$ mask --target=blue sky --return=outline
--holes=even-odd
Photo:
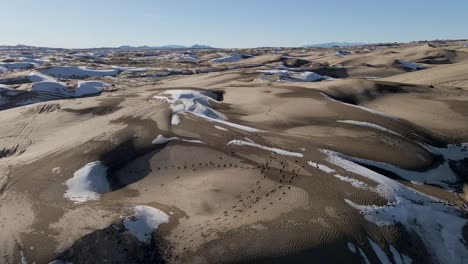
[[[294,46],[337,41],[360,42],[410,41],[414,40],[468,38],[468,0],[447,0],[443,1],[427,0],[363,0],[355,1],[335,0],[331,1],[297,0],[163,0],[0,0],[1,25],[0,30],[0,45],[23,44],[41,46],[74,48],[129,45],[161,45],[172,44],[191,45],[196,43],[222,47]]]

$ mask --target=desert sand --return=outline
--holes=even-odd
[[[242,50],[201,49],[181,50],[63,50],[27,47],[1,47],[0,55],[0,263],[11,263],[379,263],[468,263],[468,241],[468,50],[465,43],[446,42],[359,46],[348,48],[265,48]]]

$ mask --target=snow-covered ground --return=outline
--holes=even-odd
[[[294,74],[288,74],[287,76],[283,75],[279,79],[283,81],[296,82],[312,82],[326,80],[332,79],[332,78],[325,76],[312,72],[302,72],[304,73]]]
[[[117,69],[105,70],[97,70],[82,66],[54,66],[50,67],[44,68],[37,70],[44,74],[58,78],[79,78],[96,77],[111,76],[116,76],[122,71]]]
[[[11,70],[29,69],[34,68],[39,66],[38,64],[29,62],[11,62],[7,63],[0,63],[0,67],[2,67]]]
[[[99,161],[95,161],[87,164],[78,170],[74,173],[73,177],[66,181],[67,190],[64,195],[66,198],[76,203],[83,203],[90,200],[98,200],[101,194],[110,191],[110,187],[109,183],[107,179],[107,167]]]
[[[399,135],[399,134],[391,130],[386,128],[372,123],[359,121],[351,120],[337,120],[337,122],[342,123],[350,124],[354,125],[368,128],[375,129],[387,132],[392,134]]]
[[[309,165],[318,169],[326,173],[334,173],[335,171],[335,170],[325,165],[316,163],[311,161],[308,162]]]
[[[55,81],[39,81],[41,82],[34,83],[32,86],[31,91],[38,92],[43,92],[56,94],[62,96],[73,96],[73,91],[69,89],[68,89],[67,85],[61,82]]]
[[[303,157],[303,153],[293,152],[277,148],[269,147],[262,145],[256,143],[251,140],[247,139],[247,141],[243,140],[232,140],[226,144],[229,145],[246,146],[255,147],[275,153],[280,155],[298,157]]]
[[[408,69],[417,70],[426,69],[427,67],[423,65],[419,64],[404,60],[396,60],[396,62],[402,65],[406,68]]]
[[[353,184],[354,188],[368,189],[378,194],[388,200],[388,204],[384,206],[368,205],[359,205],[350,200],[345,200],[348,204],[362,212],[367,220],[379,226],[394,226],[399,223],[408,232],[417,234],[426,247],[428,252],[440,263],[465,263],[468,258],[468,251],[465,239],[462,235],[464,226],[468,224],[468,220],[464,217],[462,213],[444,201],[419,192],[358,164],[352,161],[353,158],[339,153],[323,149],[323,153],[327,155],[327,161],[332,164],[341,168],[346,172],[366,178],[377,183],[377,186],[372,188],[367,185]]]
[[[341,57],[346,56],[352,54],[352,52],[347,50],[339,50],[335,52],[335,55]]]
[[[178,114],[188,112],[215,119],[223,120],[227,120],[226,116],[212,108],[211,103],[216,102],[217,95],[211,92],[206,91],[184,90],[168,90],[163,93],[167,95],[172,99],[170,99],[166,96],[156,96],[155,99],[161,99],[167,101],[171,105],[172,113],[172,125],[178,125],[180,121]]]
[[[234,55],[222,57],[220,58],[212,59],[211,62],[216,63],[223,63],[234,62],[247,58],[251,57],[250,55],[238,54],[234,54]]]
[[[127,67],[115,66],[111,66],[111,68],[122,72],[139,73],[145,72],[149,71],[145,68],[139,68]]]
[[[0,74],[2,74],[8,71],[8,69],[6,67],[0,66]]]
[[[132,217],[128,217],[123,220],[123,224],[125,228],[137,238],[140,242],[144,242],[146,243],[151,241],[153,231],[157,229],[161,224],[169,222],[169,216],[161,210],[148,206],[136,206],[132,209],[134,210],[134,214]]]
[[[333,78],[312,72],[303,70],[305,69],[295,68],[284,68],[279,68],[267,70],[258,70],[256,71],[268,75],[278,75],[278,81],[295,82],[313,82],[325,80],[333,80]]]
[[[28,75],[28,79],[32,82],[50,81],[56,81],[56,79],[50,76],[49,76],[37,71],[31,71]]]
[[[108,84],[101,81],[80,81],[77,86],[77,87],[74,91],[74,96],[76,97],[80,97],[92,95],[96,95],[101,93],[103,89],[109,86]]]
[[[180,140],[184,142],[194,143],[199,144],[203,144],[205,143],[199,140],[183,139],[181,139],[177,137],[173,137],[167,138],[162,135],[158,135],[152,142],[152,144],[159,145],[161,145],[166,143],[170,141],[176,140]]]
[[[457,185],[459,185],[461,181],[460,177],[453,171],[449,161],[461,161],[468,157],[468,152],[466,152],[467,144],[462,144],[460,145],[450,145],[446,148],[438,148],[427,145],[421,145],[436,156],[441,156],[442,160],[440,164],[425,171],[415,171],[403,169],[393,165],[381,162],[353,157],[348,157],[349,160],[363,164],[379,168],[393,173],[404,179],[416,184],[430,184],[440,186],[450,190],[455,190]]]
[[[211,103],[216,102],[217,95],[211,92],[207,91],[183,90],[167,90],[158,96],[154,96],[155,99],[163,100],[169,103],[172,110],[171,124],[176,125],[180,124],[180,115],[189,113],[212,122],[220,123],[240,130],[251,132],[262,132],[261,130],[227,121],[227,117],[223,114],[213,109]]]

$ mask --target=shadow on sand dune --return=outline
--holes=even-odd
[[[95,231],[82,237],[75,241],[71,247],[58,255],[57,259],[66,262],[85,264],[98,263],[132,263],[136,264],[157,263],[165,263],[162,256],[162,249],[167,246],[161,238],[153,236],[149,243],[140,242],[135,236],[127,232],[121,222],[109,226],[103,229]]]

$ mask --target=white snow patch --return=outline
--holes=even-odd
[[[245,55],[239,54],[235,54],[235,55],[223,57],[221,58],[212,59],[211,62],[216,63],[222,63],[233,62],[241,60],[245,58]]]
[[[294,74],[290,74],[286,76],[282,76],[281,75],[280,80],[294,82],[312,82],[330,79],[332,79],[326,76],[325,76],[312,72],[302,72],[304,73]]]
[[[431,146],[426,144],[422,145],[424,148],[435,155],[441,155],[447,160],[463,160],[464,158],[468,158],[468,143],[462,143],[460,144],[448,144],[446,148],[439,148]]]
[[[71,262],[59,260],[55,260],[49,263],[50,264],[74,264]]]
[[[80,81],[78,84],[76,89],[69,89],[65,83],[57,81],[40,73],[34,73],[29,75],[29,78],[33,80],[44,80],[36,82],[32,85],[31,91],[43,93],[55,94],[59,96],[70,97],[79,97],[91,95],[97,95],[101,93],[102,89],[109,85],[105,83],[100,81]]]
[[[364,263],[369,264],[371,264],[364,252],[361,248],[358,248],[360,254],[363,258],[364,259]]]
[[[378,258],[382,264],[392,264],[392,263],[388,258],[388,257],[385,253],[380,247],[379,245],[375,243],[372,239],[368,238],[368,240],[370,243],[372,248],[376,254]]]
[[[35,63],[25,62],[12,62],[10,63],[0,63],[0,66],[8,69],[11,70],[28,69],[33,68],[39,66],[39,65]]]
[[[110,86],[106,83],[99,81],[80,81],[78,84],[77,88],[75,90],[75,96],[79,97],[83,96],[100,94],[104,88]]]
[[[181,121],[180,122],[180,118],[179,115],[175,114],[173,114],[171,118],[171,125],[179,125]]]
[[[352,54],[352,52],[347,50],[339,50],[335,52],[335,55],[341,57],[346,56]]]
[[[156,96],[153,98],[162,99],[168,101],[171,106],[172,112],[173,110],[173,115],[177,115],[178,113],[189,112],[197,114],[211,118],[216,119],[226,120],[228,118],[226,116],[213,109],[211,106],[211,102],[214,102],[217,97],[214,93],[207,91],[183,90],[168,90],[163,93],[168,94],[172,99],[162,96]],[[178,124],[180,120],[176,121],[173,123]]]
[[[27,260],[22,250],[20,251],[21,257],[21,264],[27,264]]]
[[[384,170],[389,171],[394,173],[400,177],[406,180],[424,184],[431,184],[440,186],[450,190],[454,189],[453,185],[458,183],[460,181],[459,177],[452,169],[447,159],[444,160],[441,164],[434,168],[431,168],[426,171],[415,171],[403,169],[393,165],[381,162],[364,159],[353,157],[349,157],[349,160],[360,163],[376,167]]]
[[[343,102],[336,100],[329,96],[323,93],[320,93],[321,95],[330,100],[335,102],[347,105],[351,107],[357,108],[371,113],[374,114],[386,117],[394,120],[399,121],[399,118],[389,115],[385,113],[358,105],[355,105]]]
[[[400,254],[391,244],[390,247],[390,251],[392,254],[395,264],[410,264],[412,263],[412,259],[407,256],[408,255]]]
[[[426,66],[415,63],[409,61],[401,60],[396,60],[396,62],[402,65],[406,68],[414,70],[426,69],[427,68]]]
[[[237,129],[242,130],[249,132],[263,132],[263,130],[258,129],[242,125],[223,120],[216,119],[208,117],[195,113],[193,113],[193,114],[206,119],[213,122],[217,122],[223,124]]]
[[[229,130],[225,128],[220,126],[214,125],[215,128],[219,130],[226,131],[227,131]]]
[[[391,130],[386,128],[372,123],[366,122],[357,121],[353,120],[338,120],[335,122],[350,124],[359,126],[366,127],[383,131],[400,136],[401,135]]]
[[[177,137],[173,137],[167,138],[162,135],[158,135],[152,142],[152,144],[159,145],[164,144],[170,141],[176,140],[180,140],[184,142],[186,142],[198,144],[205,144],[203,141],[199,140],[181,139],[180,139]]]
[[[335,170],[325,165],[316,163],[311,161],[310,161],[307,163],[311,166],[321,170],[325,172],[331,174],[329,173],[334,173],[335,171]]]
[[[42,81],[40,82],[34,83],[32,86],[31,91],[40,92],[51,93],[56,94],[62,96],[74,96],[74,92],[67,87],[64,83],[56,81]]]
[[[390,259],[390,258],[385,252],[378,244],[368,237],[368,240],[372,248],[376,254],[378,258],[382,264],[393,264],[391,263],[399,264],[411,264],[412,260],[407,256],[403,254],[400,254],[391,244],[390,247],[390,251],[392,254],[391,258],[393,259],[393,263]]]
[[[256,147],[257,147],[264,150],[270,151],[274,153],[287,156],[302,157],[303,157],[303,154],[302,153],[292,152],[276,148],[273,148],[258,144],[255,143],[251,141],[235,140],[231,140],[231,141],[226,144],[229,145],[247,146]]]
[[[368,185],[363,182],[350,177],[344,176],[337,174],[334,175],[334,176],[342,181],[350,183],[353,186],[360,189],[369,189]]]
[[[152,232],[158,228],[160,224],[167,223],[169,222],[169,216],[161,210],[152,207],[146,206],[134,206],[134,217],[124,219],[123,222],[124,227],[130,232],[141,242],[148,242],[151,240],[151,236]]]
[[[435,198],[419,192],[349,160],[351,158],[343,154],[327,150],[322,150],[322,152],[328,155],[327,161],[348,171],[364,177],[376,182],[378,186],[369,189],[377,193],[388,200],[388,204],[384,206],[368,205],[359,205],[349,200],[344,200],[349,204],[362,212],[367,220],[379,226],[389,226],[397,223],[401,223],[407,232],[418,234],[428,250],[440,263],[466,263],[468,259],[468,253],[463,236],[463,228],[468,222],[462,213],[444,201]]]
[[[143,68],[135,68],[129,67],[115,66],[111,66],[112,69],[115,69],[124,72],[138,73],[147,72],[147,69]]]
[[[91,200],[97,200],[100,198],[100,194],[110,191],[110,187],[109,183],[107,179],[107,167],[103,165],[100,161],[96,161],[87,164],[83,167],[78,170],[74,173],[73,177],[66,181],[66,185],[68,188],[65,193],[65,197],[77,203],[82,203]]]
[[[22,63],[23,62],[31,63],[39,65],[43,65],[51,61],[43,59],[28,58],[24,57],[20,57]]]
[[[287,70],[276,69],[273,69],[269,70],[257,70],[257,72],[263,73],[267,75],[272,75],[277,74],[282,75],[286,75],[290,72]]]
[[[159,145],[164,144],[168,142],[173,140],[177,140],[179,138],[177,137],[173,137],[167,138],[162,135],[158,135],[152,142],[152,144]]]
[[[171,124],[176,125],[180,124],[180,118],[177,114],[190,113],[211,121],[221,123],[225,125],[250,132],[260,132],[261,130],[233,123],[226,121],[227,117],[221,113],[212,108],[211,103],[214,102],[217,95],[211,92],[207,91],[183,90],[167,90],[162,94],[167,94],[172,98],[170,99],[165,96],[154,96],[154,98],[166,101],[170,104],[172,111]]]
[[[3,95],[13,96],[17,95],[19,92],[17,90],[13,89],[6,85],[2,84],[0,84],[0,93],[5,94]],[[0,97],[1,99],[1,94]]]
[[[347,242],[347,246],[349,250],[353,253],[356,253],[357,251],[356,246],[351,242]]]
[[[110,76],[114,76],[118,75],[121,71],[116,69],[108,70],[97,70],[89,68],[82,66],[54,66],[45,68],[37,70],[41,72],[41,73],[52,76],[58,78],[76,78],[97,77]]]
[[[181,139],[182,141],[191,143],[200,144],[205,144],[203,141],[199,140],[195,140]]]
[[[32,82],[50,81],[57,81],[56,79],[50,76],[40,73],[42,72],[35,71],[33,71],[28,74],[28,79]]]
[[[56,174],[60,174],[61,172],[61,168],[60,167],[56,167],[51,169],[52,173]]]

